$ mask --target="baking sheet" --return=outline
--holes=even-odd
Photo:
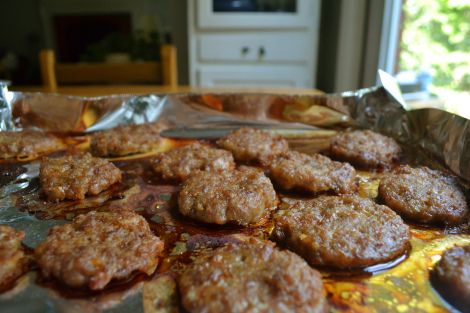
[[[124,124],[148,122],[158,120],[177,132],[189,129],[212,130],[229,129],[245,125],[285,131],[291,134],[290,144],[302,152],[314,152],[328,146],[328,140],[336,130],[351,126],[373,129],[393,136],[409,147],[420,147],[419,153],[412,157],[412,162],[439,165],[443,162],[464,179],[469,179],[467,139],[468,119],[440,110],[426,109],[414,111],[383,86],[335,95],[289,96],[250,94],[219,94],[120,96],[93,98],[66,97],[57,95],[11,93],[3,88],[0,106],[1,130],[14,130],[33,127],[76,135]],[[188,243],[199,239],[197,231],[216,237],[221,234],[186,224],[172,217],[170,206],[164,206],[171,201],[172,187],[134,181],[138,187],[125,189],[127,198],[136,210],[144,210],[150,220],[166,230],[171,229],[177,234],[168,257],[160,267],[173,269],[160,272],[123,290],[114,290],[88,296],[64,295],[57,287],[39,284],[35,270],[19,279],[14,289],[0,295],[0,308],[9,312],[140,312],[171,312],[179,310],[176,286],[171,273],[188,251]],[[383,271],[375,269],[372,276],[351,278],[325,277],[325,286],[332,311],[378,312],[389,311],[412,312],[446,312],[450,309],[429,284],[428,273],[442,252],[454,245],[470,244],[470,238],[464,226],[460,229],[428,229],[412,226],[412,251],[407,259],[391,269]],[[26,232],[25,245],[33,248],[44,239],[51,226],[65,223],[73,217],[70,213],[54,216],[42,216],[39,204],[34,213],[18,206],[17,197],[29,199],[38,195],[38,162],[19,164],[19,169],[9,182],[0,188],[0,223],[9,225]],[[369,173],[362,173],[363,189],[374,189],[379,178]],[[269,237],[270,225],[251,231],[253,236]],[[154,201],[145,204],[141,198],[150,195]],[[223,237],[240,231],[235,229],[222,232]],[[114,204],[108,199],[97,199],[110,207]],[[289,197],[284,197],[283,201],[289,203]],[[54,106],[53,115],[48,108]]]

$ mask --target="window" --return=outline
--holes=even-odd
[[[392,45],[388,44],[389,56],[396,59],[389,63],[386,69],[396,75],[404,93],[408,93],[408,99],[437,97],[447,102],[470,103],[470,0],[436,0],[432,1],[412,0],[403,0],[399,10],[398,22],[389,24],[397,30],[397,35],[389,41],[396,40],[395,49],[391,49]]]

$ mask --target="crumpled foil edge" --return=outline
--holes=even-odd
[[[350,117],[356,127],[371,129],[393,137],[401,142],[420,146],[444,161],[453,172],[470,182],[470,142],[470,128],[468,119],[445,111],[441,109],[427,108],[414,110],[413,106],[405,103],[393,78],[382,71],[380,76],[383,86],[368,88],[336,94],[298,96],[308,103],[319,105],[318,98],[323,100],[320,104]],[[262,120],[242,118],[222,112],[196,106],[183,101],[185,95],[146,95],[122,97],[122,103],[102,116],[83,132],[92,132],[111,128],[119,125],[136,124],[158,121],[163,121],[171,128],[180,128],[195,125],[200,128],[211,128],[222,125],[262,127],[313,127],[302,123],[282,122],[268,119]],[[14,123],[13,110],[16,104],[26,97],[23,93],[8,91],[6,85],[0,85],[0,131],[18,130]],[[106,101],[109,97],[99,97],[95,98],[80,98],[83,102],[90,103]],[[260,99],[264,97],[275,97],[279,95],[259,95]],[[47,94],[44,94],[44,101],[47,101]],[[65,101],[71,97],[62,96]],[[77,97],[73,97],[73,101],[77,101]]]

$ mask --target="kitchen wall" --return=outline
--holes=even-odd
[[[376,82],[379,59],[379,54],[382,31],[382,24],[384,13],[384,6],[386,1],[396,1],[394,0],[324,0],[322,4],[317,79],[317,88],[326,92],[339,92],[373,86]]]
[[[18,78],[24,81],[32,80],[35,84],[39,82],[38,70],[37,53],[44,43],[44,39],[39,12],[39,0],[22,0],[10,1],[0,1],[0,12],[2,12],[2,16],[0,20],[0,61],[8,51],[12,52],[19,57],[17,59],[18,64],[21,68]]]
[[[179,84],[188,85],[187,12],[185,0],[137,0],[133,1],[123,0],[2,0],[0,4],[0,9],[3,14],[0,20],[0,61],[8,50],[18,56],[23,68],[21,78],[13,81],[23,84],[40,84],[39,76],[38,53],[41,48],[54,47],[54,40],[48,22],[50,8],[58,8],[63,11],[77,12],[81,10],[85,12],[92,12],[94,7],[101,12],[107,8],[121,8],[128,7],[132,8],[135,29],[145,26],[150,27],[155,21],[159,30],[171,33],[173,43],[178,47],[178,58]]]

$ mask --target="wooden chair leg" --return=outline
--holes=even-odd
[[[177,61],[177,51],[175,45],[162,45],[160,53],[161,53],[161,60],[163,75],[163,84],[171,87],[176,88],[178,84]]]
[[[42,80],[45,92],[57,92],[57,83],[55,69],[55,55],[53,50],[41,50],[39,56],[40,67]]]

